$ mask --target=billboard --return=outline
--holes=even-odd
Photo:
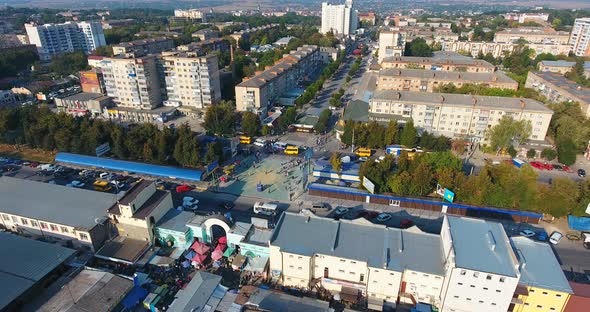
[[[363,180],[362,184],[370,193],[374,194],[375,192],[375,187],[374,183],[369,180],[366,176],[363,176]]]
[[[83,92],[92,93],[103,93],[102,90],[100,73],[93,71],[81,71],[80,74],[80,81],[81,87]]]
[[[445,200],[452,203],[454,199],[455,195],[451,190],[445,188],[444,197]]]
[[[108,142],[97,147],[95,151],[96,151],[96,156],[99,157],[105,154],[110,151],[110,146]]]

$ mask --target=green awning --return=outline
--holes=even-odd
[[[223,256],[227,258],[228,257],[232,255],[235,249],[231,247],[228,247],[225,251],[223,255]]]

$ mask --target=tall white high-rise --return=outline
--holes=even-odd
[[[573,49],[574,54],[578,56],[590,56],[590,18],[577,18],[572,29],[569,42]]]
[[[345,4],[330,4],[326,2],[322,3],[321,33],[325,34],[331,31],[339,35],[345,35],[345,36],[353,34],[357,28],[358,24],[358,11],[354,9],[352,0],[346,0]]]
[[[45,61],[50,60],[53,56],[68,52],[81,51],[88,54],[98,47],[106,45],[102,26],[100,22],[92,21],[94,22],[84,22],[76,23],[68,22],[61,24],[46,24],[42,25],[32,24],[24,24],[30,43],[36,45],[40,59]]]

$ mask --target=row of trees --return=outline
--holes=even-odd
[[[14,50],[16,51],[7,51],[0,53],[0,78],[10,77],[15,76],[21,71],[26,69],[32,65],[39,60],[38,56],[36,51],[26,50],[20,51]]]
[[[309,103],[313,99],[314,99],[318,91],[322,89],[324,82],[328,79],[337,71],[341,64],[345,56],[345,52],[343,50],[342,52],[335,61],[329,63],[323,70],[318,80],[317,80],[306,88],[303,94],[295,100],[295,105],[300,106]]]
[[[158,129],[155,125],[146,123],[129,127],[125,127],[111,122],[85,117],[73,117],[64,113],[55,114],[45,106],[28,106],[24,107],[0,109],[0,142],[8,144],[26,144],[30,147],[67,152],[93,155],[97,146],[106,142],[110,144],[112,152],[116,158],[159,164],[179,165],[189,167],[197,167],[222,158],[222,147],[220,142],[211,143],[205,148],[187,125],[180,126],[176,131],[168,128]],[[205,157],[201,156],[206,150]]]

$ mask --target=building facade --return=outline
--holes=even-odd
[[[562,75],[572,70],[576,63],[568,61],[561,60],[556,61],[542,61],[538,63],[538,70],[542,72],[548,72],[557,73]],[[586,77],[590,77],[590,61],[586,61],[583,65]]]
[[[125,42],[117,44],[112,46],[114,56],[115,55],[125,55],[129,56],[140,57],[145,56],[149,54],[156,54],[165,51],[174,49],[175,47],[173,39],[162,37],[159,38],[153,38],[137,40],[129,42]]]
[[[112,99],[109,97],[99,93],[90,93],[82,92],[71,96],[60,98],[59,97],[55,98],[55,103],[59,111],[65,112],[75,116],[82,116],[89,115],[94,117],[102,115],[105,109],[112,105]]]
[[[377,85],[378,90],[416,91],[427,92],[434,92],[437,87],[448,84],[453,84],[458,87],[468,84],[480,85],[492,88],[498,88],[514,90],[518,90],[518,83],[503,73],[499,71],[491,73],[456,72],[446,71],[438,71],[415,69],[401,69],[386,69],[380,70]]]
[[[358,12],[353,6],[353,0],[346,0],[345,4],[330,4],[326,2],[322,2],[321,25],[321,33],[325,34],[331,31],[336,35],[345,36],[354,34],[358,26]]]
[[[480,53],[484,55],[489,53],[496,58],[503,57],[513,51],[520,44],[508,42],[487,42],[465,41],[450,41],[446,42],[442,42],[442,50],[444,51],[462,53],[467,53],[476,58]],[[535,51],[535,55],[543,53],[549,53],[555,55],[568,55],[572,48],[572,44],[534,43],[528,43],[527,46]]]
[[[220,76],[218,65],[218,58],[214,55],[210,55],[199,57],[195,53],[185,52],[171,52],[162,54],[162,62],[164,69],[167,98],[164,102],[164,106],[172,106],[195,110],[202,110],[209,106],[218,102],[221,98]]]
[[[494,42],[507,43],[516,43],[519,41],[524,40],[528,43],[551,44],[568,44],[569,42],[570,34],[565,31],[557,31],[551,28],[535,27],[523,27],[519,28],[509,28],[495,33],[494,38]]]
[[[195,9],[190,9],[184,10],[180,9],[176,9],[175,11],[174,9],[174,16],[176,17],[192,19],[206,19],[206,13],[202,12],[201,10]],[[204,23],[207,20],[203,20]]]
[[[258,74],[242,82],[235,87],[236,101],[236,109],[239,111],[249,111],[257,113],[264,117],[269,110],[278,100],[281,95],[295,87],[301,82],[309,79],[309,75],[321,68],[322,62],[322,57],[317,46],[305,45],[286,55],[273,66]]]
[[[13,105],[17,104],[18,101],[15,93],[10,90],[0,90],[0,107],[10,106]]]
[[[577,18],[574,23],[570,36],[569,43],[572,46],[574,54],[578,56],[590,56],[590,18]]]
[[[133,57],[128,58],[120,55],[119,56],[108,58],[104,58],[101,65],[107,95],[113,98],[113,102],[119,106],[134,109],[149,110],[162,105],[160,77],[156,64],[156,60],[155,56]]]
[[[579,104],[582,111],[587,117],[590,117],[590,88],[586,88],[578,85],[559,74],[548,72],[529,72],[526,80],[525,87],[537,90],[551,101],[556,103],[563,102],[576,102]]]
[[[470,72],[477,73],[492,73],[496,70],[495,66],[486,61],[469,58],[453,59],[441,57],[440,58],[430,57],[397,56],[399,57],[392,57],[384,58],[381,64],[381,69],[399,68],[418,69],[444,71]]]
[[[68,22],[61,24],[47,24],[43,25],[31,24],[25,24],[25,29],[27,33],[30,43],[36,45],[40,59],[44,61],[50,60],[53,56],[69,52],[81,51],[88,54],[98,47],[106,45],[105,39],[101,23],[92,21],[94,22],[82,22],[76,23]]]
[[[80,80],[80,84],[83,92],[90,93],[98,93],[103,94],[106,92],[104,84],[104,81],[101,70],[93,69],[95,70],[83,71],[79,72]]]
[[[406,42],[406,38],[405,33],[398,31],[382,31],[379,35],[379,41],[378,62],[381,63],[384,59],[389,58],[399,57],[403,55],[405,47]]]
[[[468,139],[473,142],[481,142],[485,140],[486,131],[498,124],[502,117],[509,116],[516,120],[525,120],[530,122],[532,129],[530,140],[544,140],[554,111],[535,100],[512,98],[436,93],[398,91],[376,91],[369,103],[369,120],[381,122],[388,122],[393,119],[403,123],[411,119],[416,127],[424,131],[447,136],[447,137]]]

